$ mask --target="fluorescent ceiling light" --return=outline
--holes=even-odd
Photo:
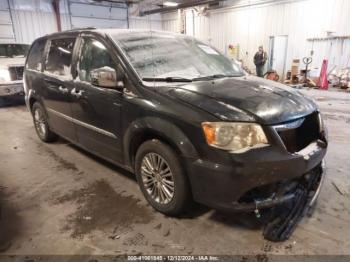
[[[178,6],[178,3],[169,1],[167,1],[163,3],[164,6],[173,7]]]

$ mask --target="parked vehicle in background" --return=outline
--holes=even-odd
[[[6,44],[0,44],[0,99],[5,99],[15,97],[24,97],[23,80],[23,75],[25,59],[30,46],[31,45],[12,43]]]
[[[32,45],[26,64],[24,79],[27,106],[32,115],[36,132],[43,142],[53,142],[59,135],[87,150],[136,174],[140,188],[148,202],[157,210],[168,215],[179,215],[193,200],[218,209],[241,211],[249,211],[275,206],[295,198],[299,187],[311,183],[310,204],[315,202],[323,176],[322,162],[327,150],[327,138],[321,115],[315,103],[300,93],[282,84],[246,74],[237,63],[230,60],[214,48],[192,37],[168,32],[140,31],[116,29],[103,30],[81,29],[52,34],[38,39]]]

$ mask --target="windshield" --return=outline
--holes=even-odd
[[[6,58],[11,57],[9,58],[16,57],[24,57],[26,56],[29,49],[29,45],[21,44],[0,44],[0,57],[2,58]]]
[[[244,74],[240,66],[223,55],[215,49],[191,37],[161,32],[131,32],[133,33],[112,34],[112,38],[118,43],[141,78],[145,80],[153,79],[157,80],[164,79],[192,80],[201,79],[208,77],[242,76]]]

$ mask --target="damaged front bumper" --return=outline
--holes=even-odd
[[[310,180],[313,179],[310,192],[310,200],[308,205],[309,207],[313,206],[317,199],[324,181],[325,171],[325,165],[323,160],[322,163],[301,177],[297,179],[289,181],[284,182],[283,185],[276,185],[275,190],[270,197],[265,198],[261,198],[257,195],[253,196],[252,197],[250,202],[241,203],[237,202],[233,205],[233,209],[237,211],[257,211],[263,209],[270,208],[287,202],[293,200],[296,196],[296,188],[301,184],[306,183]],[[283,193],[278,195],[276,191],[282,191]],[[283,192],[286,187],[289,192]]]
[[[298,152],[293,154],[282,151],[277,147],[270,147],[253,150],[244,154],[231,156],[227,164],[215,164],[201,160],[196,161],[188,164],[189,168],[188,170],[193,192],[193,196],[196,201],[220,210],[239,212],[248,212],[256,210],[269,208],[283,204],[294,199],[296,195],[295,189],[302,183],[309,179],[309,177],[318,176],[317,182],[314,186],[313,195],[309,205],[313,205],[319,195],[325,174],[323,160],[326,153],[327,144],[322,141],[316,141],[304,149]]]

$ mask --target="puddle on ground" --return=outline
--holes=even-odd
[[[137,204],[140,201],[131,196],[124,196],[114,191],[114,189],[104,180],[99,180],[83,188],[56,198],[53,204],[61,204],[74,201],[78,206],[77,210],[72,214],[67,217],[66,224],[63,228],[63,231],[70,231],[73,238],[81,238],[85,235],[95,230],[107,230],[109,231],[117,226],[120,228],[124,227],[128,228],[137,223],[145,224],[151,222],[153,218],[152,211],[148,208]]]

